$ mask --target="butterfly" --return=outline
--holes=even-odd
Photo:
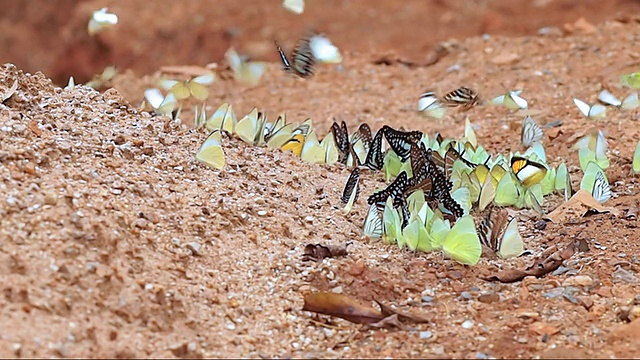
[[[442,103],[447,106],[452,107],[458,106],[462,106],[462,108],[467,110],[474,106],[478,104],[480,100],[478,93],[474,90],[467,87],[461,87],[444,95],[442,99]]]
[[[346,183],[342,193],[341,198],[342,203],[346,204],[343,210],[344,214],[348,214],[359,195],[360,190],[359,186],[360,174],[360,169],[356,167],[351,173]]]
[[[639,141],[635,149],[633,156],[632,165],[632,169],[635,174],[636,174],[640,173],[640,141]]]
[[[348,130],[345,122],[343,120],[340,125],[334,121],[331,128],[331,132],[335,141],[335,143],[339,152],[339,157],[338,162],[342,163],[346,163],[350,152],[350,143],[349,139]]]
[[[525,187],[529,187],[540,182],[545,176],[547,172],[547,168],[543,165],[539,163],[535,162],[523,157],[517,156],[513,156],[511,160],[511,169],[518,179]]]
[[[206,165],[216,169],[220,169],[224,167],[225,161],[225,157],[224,152],[221,146],[221,134],[219,128],[211,132],[201,146],[197,152],[195,156],[198,161]]]
[[[573,148],[578,149],[581,168],[585,171],[588,162],[593,161],[597,163],[603,170],[609,168],[610,162],[606,154],[607,148],[608,148],[606,138],[604,134],[600,129],[596,132],[593,132],[577,141]]]
[[[580,189],[590,192],[596,201],[602,203],[608,200],[611,196],[611,192],[610,185],[602,169],[594,162],[589,162],[584,172],[584,175],[581,181]]]
[[[298,133],[288,140],[281,148],[284,151],[291,151],[296,157],[301,157],[302,152],[305,141],[306,136],[302,133]]]
[[[591,105],[591,106],[583,101],[576,98],[572,98],[575,104],[583,115],[588,118],[600,118],[606,116],[606,109],[603,105],[597,104]]]
[[[235,132],[243,141],[252,146],[262,146],[264,143],[264,131],[266,123],[266,114],[262,112],[258,112],[257,108],[254,108],[253,110],[238,122],[235,126]]]
[[[418,216],[412,215],[407,226],[402,230],[402,236],[404,243],[409,249],[413,251],[417,250],[424,251],[430,251],[434,248],[431,242],[426,228],[424,224],[422,219]],[[424,208],[426,209],[426,204]]]
[[[373,194],[368,197],[367,202],[369,205],[373,204],[377,204],[379,209],[382,211],[387,198],[392,198],[395,207],[399,207],[402,203],[405,198],[405,192],[409,185],[409,180],[406,172],[403,171],[397,176],[395,180],[388,185],[383,189],[373,193]]]
[[[564,162],[559,165],[557,169],[554,187],[555,187],[555,190],[561,194],[564,194],[565,201],[569,200],[573,194],[573,191],[571,185],[571,181],[570,176],[568,172],[566,164]]]
[[[427,91],[421,95],[418,101],[418,106],[417,110],[422,114],[435,118],[443,118],[446,114],[446,108],[439,102],[435,92],[431,91]]]
[[[524,98],[520,97],[522,90],[517,90],[515,91],[510,91],[503,95],[501,95],[491,100],[491,103],[495,105],[503,105],[511,110],[526,109],[528,108],[528,102]]]
[[[342,62],[342,57],[339,50],[326,36],[322,35],[313,35],[309,40],[309,46],[311,50],[312,54],[316,61],[324,63],[332,63],[334,64]]]
[[[457,220],[454,226],[448,232],[440,244],[444,254],[462,264],[473,265],[477,264],[482,253],[482,247],[475,226],[472,216],[466,215]]]
[[[296,14],[300,14],[303,12],[304,8],[304,0],[283,0],[283,2],[282,6],[286,9]]]
[[[107,9],[106,7],[99,10],[93,12],[92,16],[87,26],[87,30],[90,36],[92,36],[106,28],[110,27],[118,23],[118,18],[117,14],[107,13]]]
[[[371,238],[381,238],[383,230],[382,222],[382,218],[379,210],[378,209],[377,204],[371,204],[370,206],[363,224],[363,234]]]
[[[234,79],[252,86],[257,85],[262,77],[266,70],[266,64],[262,62],[247,61],[239,56],[239,55],[233,48],[229,48],[225,54],[226,59],[233,72]]]
[[[291,62],[287,57],[278,43],[274,39],[274,42],[282,62],[284,71],[287,72],[292,73],[302,78],[311,78],[314,74],[314,68],[316,60],[314,56],[311,48],[309,39],[304,38],[299,40],[294,50],[291,55]]]
[[[612,93],[605,89],[600,92],[598,96],[599,101],[605,104],[610,105],[621,108],[627,110],[631,110],[636,108],[640,105],[637,92],[632,93],[623,100],[620,100],[612,94]]]
[[[633,88],[640,88],[640,73],[636,72],[628,74],[626,74],[621,76],[620,80],[623,85]]]
[[[237,124],[236,116],[231,105],[227,103],[223,103],[213,114],[210,118],[207,119],[205,126],[207,130],[212,131],[215,129],[219,129],[228,133],[233,133]]]
[[[383,134],[388,143],[391,148],[402,160],[404,162],[409,159],[411,143],[416,143],[420,141],[422,137],[423,133],[419,131],[411,131],[407,132],[394,129],[387,125],[384,125],[382,128]]]
[[[173,113],[177,106],[178,102],[174,94],[168,93],[165,97],[158,88],[151,89],[144,90],[144,95],[146,100],[151,106],[158,114],[167,116]]]
[[[403,244],[402,239],[402,229],[401,216],[395,206],[392,198],[388,198],[384,203],[384,207],[383,211],[382,222],[383,227],[382,236],[385,243],[392,243],[396,242],[400,246]]]
[[[524,246],[522,238],[518,230],[518,225],[517,218],[513,217],[510,221],[506,209],[500,209],[495,211],[492,207],[479,226],[479,237],[482,245],[496,254],[501,258],[506,258],[518,256],[524,251]]]
[[[381,170],[383,166],[382,145],[383,136],[383,132],[380,128],[376,133],[372,141],[367,154],[365,161],[363,165],[367,168],[374,171]]]
[[[175,96],[177,100],[183,100],[192,97],[203,102],[208,98],[209,94],[208,86],[214,82],[215,78],[215,74],[211,72],[204,74],[185,81],[164,79],[160,81],[160,86],[167,90]]]
[[[349,152],[347,157],[347,161],[346,165],[349,167],[359,166],[365,162],[369,148],[371,147],[372,140],[371,129],[366,123],[362,123],[356,132],[353,133],[349,142]]]
[[[531,147],[533,144],[541,141],[544,135],[544,134],[541,128],[534,119],[530,116],[526,116],[523,120],[522,125],[521,139],[523,147]]]

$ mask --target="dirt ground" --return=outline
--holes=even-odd
[[[471,357],[640,357],[640,238],[637,234],[639,204],[638,177],[631,171],[631,156],[640,136],[639,111],[609,111],[606,120],[585,120],[571,101],[574,96],[592,103],[604,86],[620,97],[629,91],[619,86],[618,76],[640,67],[640,20],[629,15],[640,8],[638,1],[530,1],[521,8],[514,2],[488,1],[386,1],[373,8],[368,1],[309,2],[304,14],[298,17],[283,10],[278,2],[245,1],[205,2],[60,1],[56,12],[18,4],[8,8],[0,23],[7,52],[0,70],[0,93],[18,79],[18,91],[0,106],[0,304],[0,357]],[[260,85],[251,88],[227,79],[212,84],[207,105],[209,114],[224,102],[230,102],[240,117],[256,106],[273,117],[284,111],[292,121],[311,117],[319,134],[325,134],[334,118],[344,119],[352,130],[365,121],[375,130],[384,124],[454,137],[462,136],[465,115],[477,126],[478,141],[493,154],[521,150],[519,116],[486,104],[441,120],[426,120],[414,111],[419,94],[428,87],[444,92],[460,86],[474,87],[485,99],[520,88],[541,125],[560,120],[562,126],[546,129],[544,143],[550,165],[569,164],[574,189],[582,178],[577,153],[570,149],[577,139],[596,127],[606,132],[611,166],[606,172],[615,195],[605,205],[615,207],[620,215],[596,214],[536,229],[534,212],[517,211],[526,247],[536,254],[579,238],[590,246],[564,263],[565,271],[506,285],[482,280],[499,269],[528,265],[530,257],[498,261],[483,258],[475,267],[464,267],[439,255],[408,252],[361,236],[361,227],[367,208],[363,195],[349,215],[342,215],[339,197],[350,171],[339,165],[308,165],[289,153],[248,146],[234,136],[222,138],[228,164],[219,172],[198,164],[193,156],[207,134],[191,129],[194,101],[184,108],[182,124],[138,110],[145,90],[157,79],[160,65],[202,65],[219,60],[230,44],[258,59],[272,61]],[[321,290],[340,292],[367,301],[375,299],[428,315],[432,320],[411,330],[361,330],[361,325],[301,311],[304,293]],[[341,66],[320,65],[316,76],[305,81],[281,72],[270,42],[275,35],[288,48],[309,28],[324,30],[345,53]],[[121,69],[111,88],[101,93],[80,85],[68,91],[57,87],[71,74],[84,81],[112,62]],[[91,40],[84,31],[87,13],[106,5],[121,17],[117,27]],[[299,260],[307,243],[341,244],[352,240],[348,256],[311,264]],[[367,173],[361,179],[365,196],[384,184],[383,175]],[[427,67],[434,45],[446,39],[449,52]],[[545,199],[544,210],[550,212],[563,201],[555,194]],[[63,28],[57,35],[43,29],[52,24]],[[32,20],[14,27],[18,15]],[[539,36],[538,28],[552,27]]]

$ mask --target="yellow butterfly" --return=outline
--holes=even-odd
[[[160,86],[172,93],[176,98],[178,100],[183,100],[193,96],[196,100],[205,101],[209,95],[208,86],[214,82],[215,78],[215,74],[211,72],[206,74],[198,76],[186,81],[164,79],[160,81]]]
[[[206,165],[216,169],[222,169],[225,163],[225,157],[224,152],[221,146],[221,135],[220,131],[216,129],[211,132],[211,133],[203,143],[197,152],[195,156],[198,161]]]
[[[324,150],[325,156],[324,163],[330,165],[338,162],[340,154],[335,142],[335,139],[332,132],[329,132],[321,141],[320,145]]]
[[[236,116],[231,105],[227,103],[224,103],[218,108],[210,118],[206,120],[205,126],[207,130],[212,131],[216,129],[219,129],[228,133],[234,133],[237,122]]]
[[[517,156],[513,156],[511,160],[511,169],[518,179],[525,187],[529,187],[538,183],[543,180],[547,172],[547,168],[541,164],[522,157]]]
[[[235,79],[251,86],[257,85],[266,70],[266,64],[262,62],[253,62],[242,59],[234,49],[230,48],[225,54],[225,57],[233,72]]]
[[[260,146],[264,144],[264,132],[266,121],[266,116],[263,112],[258,112],[257,108],[255,108],[235,125],[235,133],[244,141],[248,144],[254,146]]]
[[[291,151],[295,156],[300,157],[301,157],[303,147],[305,140],[305,135],[303,134],[297,134],[287,141],[281,148],[284,151]]]

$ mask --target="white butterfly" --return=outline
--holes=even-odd
[[[491,103],[495,105],[503,105],[512,110],[524,109],[528,109],[528,102],[524,98],[520,97],[522,90],[516,90],[514,91],[509,91],[506,95],[501,95],[491,100]]]
[[[443,118],[446,114],[446,108],[441,105],[436,95],[433,91],[427,91],[421,95],[418,102],[418,106],[417,111],[425,115],[436,118]]]
[[[95,34],[101,31],[105,28],[118,24],[118,16],[115,14],[107,13],[107,8],[103,8],[93,12],[92,17],[88,24],[87,28],[89,35],[93,36]]]
[[[342,57],[338,48],[332,44],[330,40],[326,37],[322,35],[315,35],[310,38],[310,47],[314,57],[318,62],[331,63],[339,63],[342,61]]]
[[[304,0],[283,0],[283,2],[282,6],[286,9],[292,12],[297,14],[301,14],[303,12],[304,8]]]
[[[612,93],[605,89],[599,93],[598,98],[599,101],[605,104],[610,105],[621,108],[627,110],[631,110],[637,108],[640,104],[637,93],[635,92],[626,97],[624,100],[620,100],[612,94]]]
[[[583,101],[576,98],[572,98],[574,102],[584,116],[588,118],[595,118],[604,117],[606,114],[606,109],[603,105],[595,104],[591,106]]]
[[[610,185],[604,175],[604,171],[598,171],[595,180],[592,195],[598,202],[602,203],[608,200],[611,196],[611,192]]]
[[[382,217],[375,203],[370,206],[370,207],[364,222],[363,227],[363,234],[371,238],[382,238],[382,233],[383,229],[382,224]]]
[[[522,132],[521,137],[523,146],[527,147],[531,147],[535,143],[541,141],[544,135],[543,131],[534,119],[530,116],[526,116],[523,120],[522,127]]]

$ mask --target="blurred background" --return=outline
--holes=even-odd
[[[42,71],[59,84],[65,84],[71,74],[79,82],[85,82],[111,64],[115,64],[120,72],[128,68],[141,75],[153,72],[163,65],[202,65],[219,61],[230,46],[256,60],[277,61],[277,55],[272,42],[275,37],[289,50],[299,38],[312,30],[324,32],[348,55],[356,53],[373,58],[390,53],[403,58],[423,61],[432,47],[440,41],[484,34],[518,36],[537,33],[543,27],[557,27],[556,33],[571,31],[571,25],[581,18],[592,24],[608,19],[640,13],[640,1],[630,0],[416,0],[306,0],[305,12],[298,16],[283,9],[281,0],[217,0],[213,1],[137,0],[119,1],[91,0],[21,1],[0,0],[0,45],[2,49],[2,63],[11,62],[27,72]],[[92,12],[104,7],[119,16],[119,25],[91,37],[85,29]]]

